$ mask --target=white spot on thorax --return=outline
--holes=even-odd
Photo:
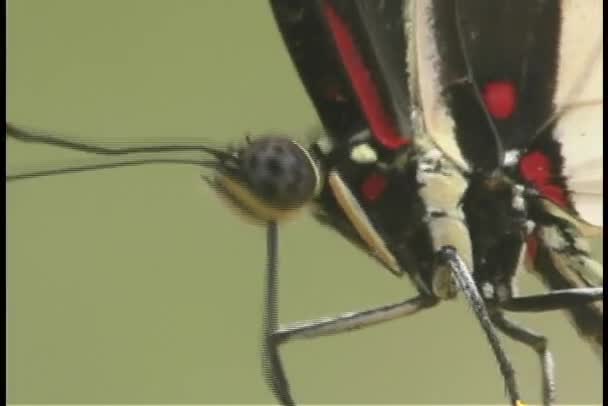
[[[333,143],[331,139],[329,137],[323,136],[316,143],[321,152],[326,155],[330,153],[333,149]]]
[[[496,288],[496,295],[499,301],[503,302],[509,300],[511,295],[510,294],[510,290],[508,286],[504,284],[500,283]]]
[[[354,146],[351,150],[350,157],[354,162],[361,163],[373,163],[377,161],[378,157],[376,152],[368,143],[365,143]]]
[[[503,161],[504,166],[511,167],[509,166],[514,166],[518,163],[520,155],[520,151],[516,150],[510,150],[505,152],[504,159],[504,163]]]
[[[523,212],[525,209],[525,202],[522,196],[515,195],[512,200],[512,207],[518,211]]]
[[[531,220],[527,220],[525,223],[525,229],[526,235],[527,235],[531,234],[534,230],[536,226],[535,222]]]
[[[525,201],[523,196],[524,188],[522,185],[514,185],[513,190],[512,207],[516,210],[522,212],[526,211],[525,210]]]
[[[486,282],[482,284],[481,288],[481,292],[484,298],[487,299],[491,299],[493,298],[495,293],[494,291],[494,287],[488,282]]]

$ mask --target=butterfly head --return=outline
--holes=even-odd
[[[290,218],[301,210],[315,195],[319,188],[320,180],[319,171],[314,161],[305,148],[287,137],[275,136],[262,136],[254,139],[248,138],[244,145],[231,149],[227,155],[219,154],[214,176],[208,179],[209,184],[224,198],[228,205],[254,222],[263,223],[270,221],[280,221]]]

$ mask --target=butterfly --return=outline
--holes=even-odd
[[[543,372],[543,400],[550,405],[554,395],[551,357],[545,347],[545,338],[517,327],[501,311],[542,311],[556,308],[569,309],[580,332],[598,347],[602,347],[601,268],[589,255],[584,238],[602,232],[591,222],[601,223],[597,215],[601,202],[601,166],[590,152],[580,159],[567,148],[580,143],[580,136],[595,138],[601,133],[601,92],[601,41],[590,41],[589,48],[570,45],[574,25],[600,15],[591,7],[581,7],[572,2],[549,4],[469,3],[381,2],[374,6],[364,2],[275,2],[271,4],[291,54],[328,135],[307,149],[278,137],[253,141],[241,149],[213,152],[219,177],[211,180],[212,186],[248,216],[275,223],[312,198],[316,218],[340,232],[397,276],[408,276],[421,295],[405,302],[316,324],[293,324],[277,331],[273,287],[269,285],[267,335],[280,340],[353,328],[421,310],[472,286],[477,299],[483,298],[487,308],[481,319],[490,317],[493,327],[540,350]],[[513,286],[514,274],[526,263],[557,293],[519,298]],[[283,404],[293,402],[273,343],[267,342],[267,367],[271,372],[269,381]],[[518,389],[503,350],[494,345],[512,404],[519,400]],[[270,184],[266,176],[280,174],[283,166],[304,184],[286,176],[286,184]],[[472,269],[473,281],[453,280],[457,269]],[[564,62],[584,60],[587,71],[575,66],[573,80]],[[268,165],[268,172],[257,172],[257,158]],[[591,126],[578,131],[581,122]],[[492,327],[484,328],[491,338]]]

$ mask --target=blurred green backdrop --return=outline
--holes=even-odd
[[[273,403],[260,374],[259,348],[264,258],[264,230],[245,224],[226,210],[201,180],[197,168],[164,166],[121,169],[32,180],[8,185],[8,402],[14,403]],[[222,144],[241,139],[245,132],[283,131],[302,138],[318,121],[284,49],[266,1],[141,0],[12,0],[8,2],[8,119],[12,122],[101,144],[210,139]],[[305,403],[504,403],[504,389],[485,339],[461,299],[414,317],[353,334],[288,345],[283,350],[295,397]],[[329,230],[304,217],[283,229],[281,315],[283,321],[311,318],[400,300],[415,293],[406,280],[397,280]],[[602,398],[602,365],[578,337],[561,313],[516,317],[549,336],[557,364],[558,396],[562,403],[600,403]],[[51,148],[8,143],[9,171],[55,167],[59,164],[97,162],[100,158]],[[506,340],[527,402],[539,402],[539,368],[536,356],[528,349]],[[525,291],[539,291],[539,284],[525,275],[521,281]]]

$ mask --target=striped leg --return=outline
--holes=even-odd
[[[603,300],[603,287],[591,287],[589,288],[577,288],[557,290],[537,295],[533,295],[517,297],[513,297],[499,303],[500,308],[510,311],[517,312],[539,312],[555,310],[563,310],[578,306],[585,305],[596,301]]]
[[[478,290],[475,282],[465,263],[454,248],[449,246],[443,246],[438,253],[438,258],[444,265],[448,266],[460,290],[464,295],[480,324],[494,353],[506,386],[506,389],[512,405],[521,405],[521,402],[515,378],[515,374],[510,361],[507,356],[499,340],[495,327],[492,322],[486,305]]]
[[[356,312],[345,313],[332,318],[323,318],[311,321],[295,322],[281,327],[273,332],[267,331],[265,337],[265,351],[264,361],[266,377],[276,397],[285,405],[290,405],[294,403],[289,391],[288,381],[279,355],[279,345],[294,339],[308,339],[342,333],[368,327],[399,318],[411,315],[421,310],[431,307],[437,303],[437,299],[429,296],[418,296],[408,300],[367,310]]]
[[[332,318],[323,318],[311,321],[296,322],[280,327],[273,335],[276,340],[279,344],[295,339],[305,339],[338,334],[345,332],[356,330],[414,314],[421,310],[431,307],[438,302],[436,298],[421,295],[408,300],[375,308],[362,311],[345,313]]]
[[[267,265],[263,322],[262,361],[262,366],[267,383],[278,401],[283,405],[295,405],[290,392],[288,380],[284,370],[277,343],[273,335],[278,327],[278,227],[277,223],[273,221],[268,223],[267,232]]]
[[[429,296],[420,296],[400,302],[362,311],[346,313],[332,318],[323,318],[318,320],[292,323],[282,327],[278,326],[277,290],[278,286],[277,263],[278,231],[275,223],[270,223],[268,229],[268,257],[269,261],[267,270],[263,349],[263,366],[267,382],[277,399],[284,405],[291,405],[295,404],[290,392],[288,380],[280,357],[279,346],[284,343],[293,339],[313,338],[337,334],[371,326],[399,318],[411,315],[421,310],[431,307],[437,303],[439,299]]]
[[[569,309],[575,306],[585,305],[598,300],[603,300],[603,287],[595,287],[593,288],[577,288],[557,290],[537,295],[514,297],[497,303],[501,309],[518,312],[538,312]],[[552,355],[548,350],[548,343],[546,337],[533,332],[506,318],[501,310],[495,309],[491,314],[491,319],[496,327],[511,338],[524,344],[536,351],[540,358],[542,374],[543,396],[543,402],[545,406],[550,405],[555,399],[555,386],[554,367]]]
[[[528,346],[538,353],[540,359],[542,372],[542,380],[543,402],[544,406],[549,406],[555,401],[555,387],[554,364],[552,355],[549,351],[547,338],[528,329],[506,318],[501,311],[497,310],[491,313],[491,319],[495,326],[509,337]]]

